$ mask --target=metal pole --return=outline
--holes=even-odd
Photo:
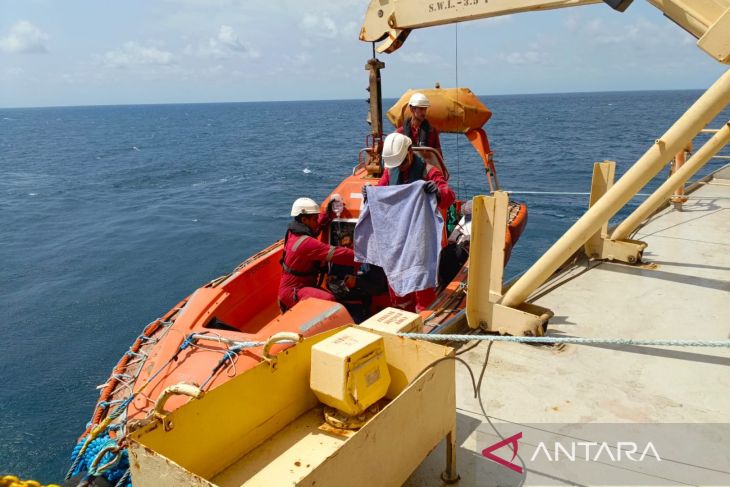
[[[616,228],[610,238],[616,240],[627,238],[637,227],[669,198],[674,190],[683,184],[701,168],[720,150],[730,141],[730,122],[719,130],[676,172],[669,178],[629,216]]]
[[[730,103],[730,70],[728,70],[701,96],[598,202],[589,209],[505,294],[501,303],[505,306],[514,307],[524,302],[530,294],[546,280],[607,221],[617,212],[679,151],[684,148],[687,141],[692,139]]]

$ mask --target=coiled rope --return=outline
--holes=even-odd
[[[190,347],[213,351],[217,350],[200,345],[197,341],[204,337],[199,334],[191,333],[185,337],[173,356],[167,361],[136,390],[131,392],[126,398],[109,401],[101,401],[97,406],[109,407],[116,406],[114,410],[95,427],[91,430],[89,434],[78,442],[72,453],[72,463],[65,477],[65,481],[83,471],[88,471],[87,475],[93,477],[102,475],[113,484],[120,486],[130,485],[128,471],[129,466],[126,448],[122,447],[125,439],[124,434],[115,441],[110,438],[108,434],[101,435],[108,429],[113,429],[111,423],[120,416],[126,413],[127,408],[134,398],[144,390],[164,370],[175,360],[182,351]],[[257,341],[235,342],[228,342],[219,336],[213,334],[210,338],[219,343],[226,345],[227,349],[201,388],[207,386],[226,362],[235,370],[235,359],[240,352],[248,348],[263,346],[265,342]],[[123,379],[126,374],[115,374]],[[137,377],[126,376],[131,381]],[[132,385],[126,385],[130,390]]]
[[[62,487],[57,484],[50,484],[44,485],[36,480],[21,480],[14,475],[5,475],[0,478],[0,487]]]
[[[57,484],[50,484],[44,485],[37,481],[33,480],[22,480],[16,476],[10,475],[7,475],[0,477],[0,487],[61,487]]]
[[[399,336],[427,341],[452,341],[457,342],[480,341],[550,344],[580,344],[584,345],[601,344],[624,345],[653,346],[696,347],[730,347],[730,340],[687,340],[653,339],[605,338],[561,337],[542,336],[544,337],[527,336],[477,335],[406,333],[398,333]]]

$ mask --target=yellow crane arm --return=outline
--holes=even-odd
[[[371,0],[360,34],[360,39],[367,42],[385,41],[376,48],[380,52],[394,52],[403,44],[411,30],[421,28],[524,12],[573,7],[604,2],[619,11],[625,10],[633,0]],[[666,16],[698,39],[698,46],[720,62],[730,64],[730,0],[646,0]]]

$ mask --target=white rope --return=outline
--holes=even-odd
[[[526,191],[506,191],[507,194],[522,195],[554,196],[590,196],[590,192],[570,192]],[[730,197],[712,196],[682,196],[685,198],[692,200],[701,200],[712,199],[716,200],[721,199],[730,199]],[[646,197],[651,196],[651,194],[645,193],[638,193],[634,195]]]
[[[494,335],[470,335],[448,334],[400,333],[399,333],[398,336],[428,341],[461,341],[465,342],[477,340],[484,341],[496,341],[507,342],[553,344],[566,343],[589,345],[594,344],[632,345],[651,346],[701,347],[730,347],[730,340],[678,340],[658,339],[654,340],[648,339],[604,338],[560,337],[547,336],[541,337],[528,336],[522,337]]]
[[[553,195],[558,196],[566,195],[589,196],[591,192],[562,192],[540,191],[505,191],[509,194],[528,195],[544,195],[551,196]],[[642,193],[638,193],[634,196],[650,196],[650,194]]]

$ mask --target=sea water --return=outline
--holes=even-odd
[[[367,106],[362,100],[346,101],[0,109],[0,451],[0,475],[10,473],[44,482],[60,481],[68,467],[70,452],[90,417],[101,385],[142,328],[205,282],[227,272],[250,255],[283,237],[292,200],[305,195],[320,201],[353,169],[370,128],[365,121]],[[589,192],[593,161],[617,160],[619,174],[626,170],[702,92],[668,91],[481,97],[494,114],[486,126],[502,188],[517,191]],[[522,271],[553,243],[587,208],[587,196],[515,195],[529,205],[528,227],[511,255],[506,277]],[[453,187],[461,199],[487,192],[483,166],[464,136],[441,135]],[[705,167],[703,174],[722,165],[720,160]],[[641,199],[635,199],[621,214],[626,215]],[[667,177],[665,170],[651,187]]]

